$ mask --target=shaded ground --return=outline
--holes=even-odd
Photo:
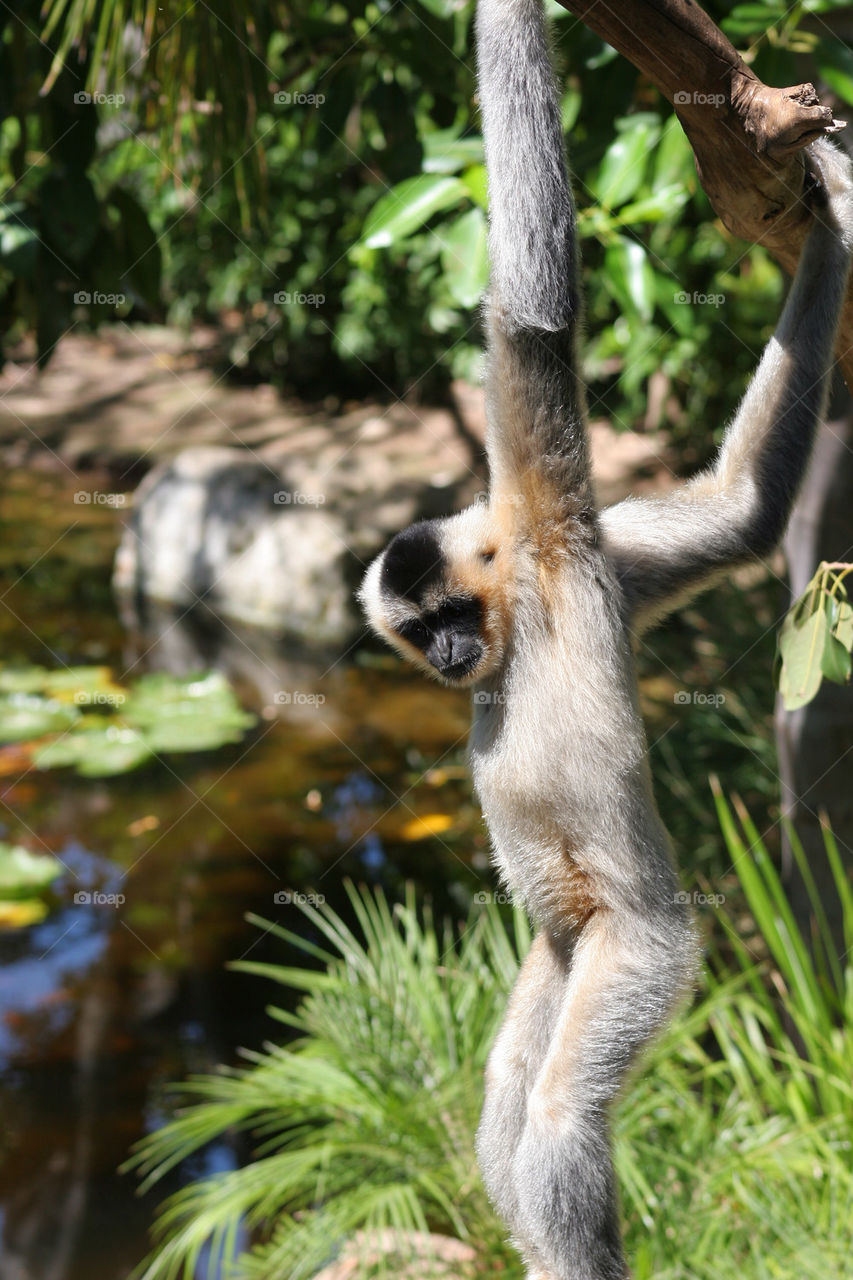
[[[58,347],[48,368],[40,374],[26,354],[8,363],[0,378],[0,447],[8,464],[60,466],[72,472],[106,467],[117,490],[129,491],[150,467],[189,446],[207,444],[242,446],[268,460],[305,462],[318,480],[345,468],[348,486],[377,494],[409,481],[472,496],[484,483],[482,447],[484,420],[481,392],[459,383],[454,386],[451,404],[443,408],[361,402],[341,405],[333,397],[312,407],[281,398],[270,385],[238,386],[211,370],[217,350],[214,331],[199,329],[188,335],[163,327],[118,325],[95,336],[71,332]],[[592,426],[594,464],[602,502],[613,502],[627,492],[665,486],[672,475],[660,435],[612,432],[603,421]]]

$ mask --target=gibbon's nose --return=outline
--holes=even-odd
[[[453,640],[451,634],[444,632],[440,632],[435,635],[432,648],[435,656],[436,664],[441,668],[446,667],[451,665],[453,660]]]

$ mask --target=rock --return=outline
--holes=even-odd
[[[114,585],[120,595],[169,602],[189,609],[201,603],[220,615],[298,638],[305,644],[324,648],[345,646],[363,629],[354,593],[368,563],[394,533],[417,518],[452,511],[459,498],[460,468],[444,472],[432,483],[423,458],[413,451],[417,468],[376,449],[374,426],[367,439],[324,467],[322,449],[281,462],[273,453],[213,446],[195,446],[156,466],[141,482],[115,558]]]

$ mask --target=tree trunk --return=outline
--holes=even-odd
[[[853,862],[853,686],[842,687],[824,681],[815,700],[795,712],[786,712],[777,697],[776,734],[782,790],[782,814],[793,822],[826,912],[839,955],[845,950],[841,906],[825,853],[819,817],[828,815],[844,863]],[[802,594],[820,560],[853,559],[853,537],[851,533],[851,498],[853,494],[853,401],[842,386],[827,423],[821,428],[806,481],[791,520],[784,544],[789,566],[792,600]],[[783,872],[793,909],[801,927],[807,929],[811,913],[809,901],[788,841],[783,837]]]

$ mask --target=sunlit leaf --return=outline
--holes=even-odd
[[[820,686],[822,675],[822,661],[828,630],[826,615],[821,609],[810,615],[802,624],[783,629],[779,642],[783,660],[780,676],[780,689],[786,709],[793,710],[805,705],[813,698]]]
[[[379,199],[366,219],[361,240],[369,248],[387,247],[404,239],[423,225],[436,212],[451,207],[467,197],[467,190],[459,178],[430,174],[421,174],[398,184]]]
[[[629,118],[613,143],[608,147],[596,178],[592,185],[593,192],[601,204],[607,209],[613,209],[628,201],[637,191],[642,183],[650,154],[660,132],[660,123],[658,117],[648,114],[643,114]]]
[[[441,260],[448,286],[455,300],[463,307],[471,308],[479,303],[488,282],[488,260],[486,219],[481,209],[475,208],[463,214],[452,223],[442,228],[440,237],[443,245]]]
[[[79,715],[75,708],[36,694],[10,693],[0,696],[0,742],[10,742],[21,741],[67,730]]]
[[[31,896],[47,888],[63,871],[62,864],[53,856],[46,854],[35,854],[21,846],[0,842],[0,898],[6,899]]]
[[[93,777],[108,776],[128,772],[153,756],[153,750],[143,734],[133,729],[110,726],[67,735],[36,750],[33,757],[35,765],[41,769],[73,766],[80,775]]]
[[[608,286],[626,311],[633,311],[646,321],[653,315],[655,296],[655,277],[644,247],[636,241],[620,238],[616,243],[608,247],[605,257]]]

